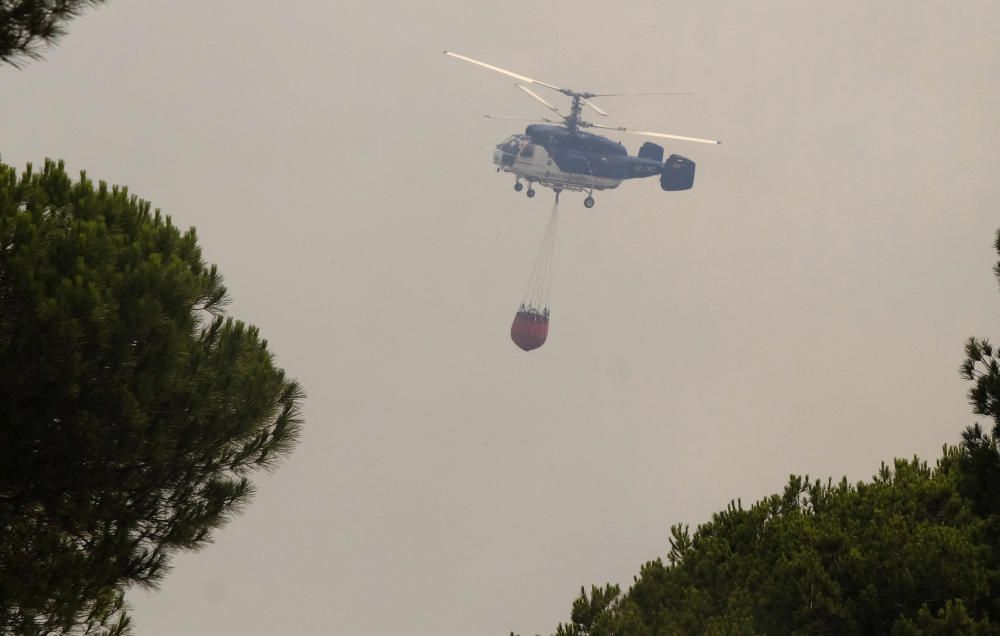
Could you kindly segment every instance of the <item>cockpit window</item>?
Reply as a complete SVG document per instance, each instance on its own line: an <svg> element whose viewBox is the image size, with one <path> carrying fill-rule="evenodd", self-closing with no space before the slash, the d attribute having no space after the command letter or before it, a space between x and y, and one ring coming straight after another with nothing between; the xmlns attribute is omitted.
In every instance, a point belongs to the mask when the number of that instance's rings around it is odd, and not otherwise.
<svg viewBox="0 0 1000 636"><path fill-rule="evenodd" d="M517 155L525 141L520 136L512 136L496 146L498 150L506 154Z"/></svg>
<svg viewBox="0 0 1000 636"><path fill-rule="evenodd" d="M520 156L526 158L530 158L533 156L534 148L534 144L530 143L525 143L521 149Z"/></svg>

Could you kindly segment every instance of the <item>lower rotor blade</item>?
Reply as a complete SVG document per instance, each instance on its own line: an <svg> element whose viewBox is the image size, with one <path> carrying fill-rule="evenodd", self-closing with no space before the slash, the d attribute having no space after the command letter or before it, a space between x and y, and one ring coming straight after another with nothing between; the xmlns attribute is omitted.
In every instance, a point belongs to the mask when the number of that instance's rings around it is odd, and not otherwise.
<svg viewBox="0 0 1000 636"><path fill-rule="evenodd" d="M587 123L591 127L610 130L632 134L685 141L710 144L721 144L721 141L715 140L676 135L649 131L643 131L633 130L622 127L614 127Z"/></svg>
<svg viewBox="0 0 1000 636"><path fill-rule="evenodd" d="M557 123L552 120L547 118L526 118L522 117L506 116L484 115L484 117L488 119L500 120L523 121L534 122Z"/></svg>

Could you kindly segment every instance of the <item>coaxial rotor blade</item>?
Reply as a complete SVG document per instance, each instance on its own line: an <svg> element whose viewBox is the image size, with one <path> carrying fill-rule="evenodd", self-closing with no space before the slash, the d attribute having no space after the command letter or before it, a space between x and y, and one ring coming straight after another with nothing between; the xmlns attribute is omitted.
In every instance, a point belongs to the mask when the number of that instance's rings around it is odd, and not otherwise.
<svg viewBox="0 0 1000 636"><path fill-rule="evenodd" d="M695 93L689 91L684 92L629 92L613 93L589 94L590 97L604 97L627 96L669 96L692 95Z"/></svg>
<svg viewBox="0 0 1000 636"><path fill-rule="evenodd" d="M608 116L608 113L589 101L581 98L581 101L586 105L598 113L603 116Z"/></svg>
<svg viewBox="0 0 1000 636"><path fill-rule="evenodd" d="M531 78L472 58L449 51L444 51L444 54L494 71L514 78L523 82L537 84L544 86L557 91L563 91L560 87L537 80Z"/></svg>
<svg viewBox="0 0 1000 636"><path fill-rule="evenodd" d="M518 88L554 112L561 117L565 117L556 106L553 105L526 87L520 84L516 84L517 88Z"/></svg>
<svg viewBox="0 0 1000 636"><path fill-rule="evenodd" d="M488 115L488 114L483 116L488 119L501 120L522 121L552 123L561 123L547 118L532 118L508 116L502 116Z"/></svg>
<svg viewBox="0 0 1000 636"><path fill-rule="evenodd" d="M662 138L702 143L713 144L721 144L721 141L708 139L690 137L649 131L641 131L628 129L624 127L615 127L589 123L590 122L580 122L581 126L598 128L633 134Z"/></svg>

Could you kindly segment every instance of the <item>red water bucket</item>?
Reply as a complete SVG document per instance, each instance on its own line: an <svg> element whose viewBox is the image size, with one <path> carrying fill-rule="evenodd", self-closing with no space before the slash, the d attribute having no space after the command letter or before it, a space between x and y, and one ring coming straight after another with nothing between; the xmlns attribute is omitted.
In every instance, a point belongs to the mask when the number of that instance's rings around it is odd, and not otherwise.
<svg viewBox="0 0 1000 636"><path fill-rule="evenodd" d="M519 310L516 314L511 329L511 338L518 347L525 351L530 351L543 345L547 337L549 322L548 311L540 312L533 308L524 310Z"/></svg>

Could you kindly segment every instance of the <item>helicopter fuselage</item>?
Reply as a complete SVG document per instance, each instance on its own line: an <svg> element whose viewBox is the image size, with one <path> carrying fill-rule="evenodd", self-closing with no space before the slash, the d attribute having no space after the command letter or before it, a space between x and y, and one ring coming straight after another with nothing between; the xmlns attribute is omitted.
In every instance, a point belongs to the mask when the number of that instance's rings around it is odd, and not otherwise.
<svg viewBox="0 0 1000 636"><path fill-rule="evenodd" d="M605 137L582 131L571 132L560 126L532 125L527 127L525 134L512 135L497 146L493 153L493 162L500 170L512 173L518 178L556 190L591 191L617 188L623 180L659 175L663 172L662 149L654 144L647 144L641 152L647 152L647 156L629 156L624 146Z"/></svg>
<svg viewBox="0 0 1000 636"><path fill-rule="evenodd" d="M523 190L522 178L528 181L527 197L535 196L532 184L537 183L555 190L557 202L561 190L566 189L589 192L583 203L587 209L594 206L593 191L615 188L624 180L659 175L661 188L666 191L688 190L694 186L695 162L674 153L663 161L663 148L652 142L644 143L636 156L630 156L620 143L582 130L592 128L688 142L719 144L716 140L597 124L582 119L584 105L605 117L609 114L592 102L592 98L631 95L671 94L667 93L598 93L574 90L538 80L479 60L446 50L446 55L518 80L517 88L557 115L562 121L547 119L542 120L560 125L529 125L524 134L513 135L497 146L492 158L499 170L515 174L514 191ZM560 93L572 99L569 112L564 112L533 91L528 85L540 86ZM496 119L513 119L509 117L490 117Z"/></svg>

